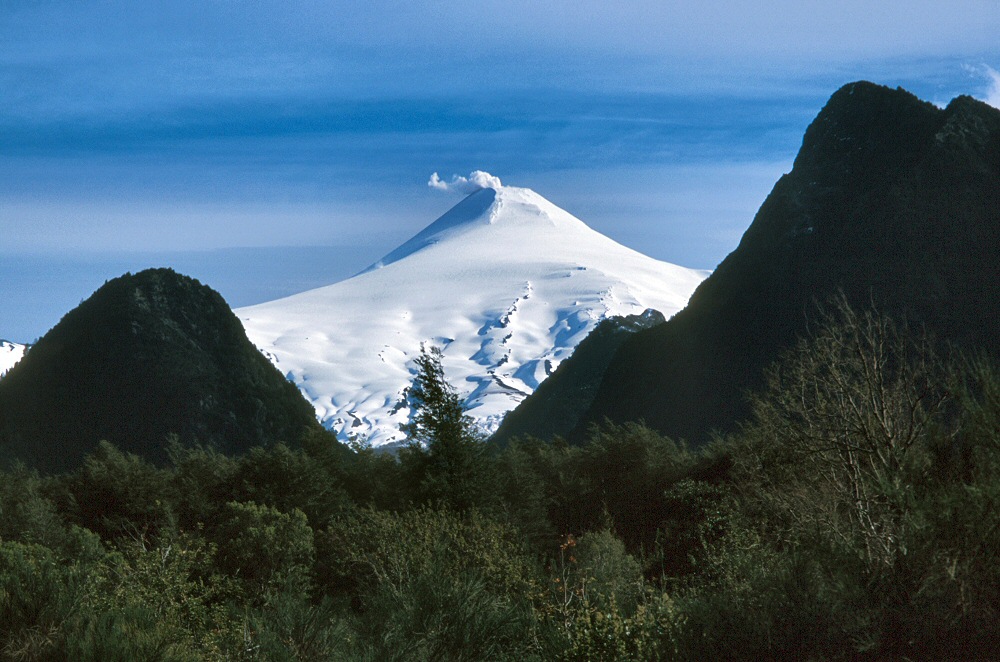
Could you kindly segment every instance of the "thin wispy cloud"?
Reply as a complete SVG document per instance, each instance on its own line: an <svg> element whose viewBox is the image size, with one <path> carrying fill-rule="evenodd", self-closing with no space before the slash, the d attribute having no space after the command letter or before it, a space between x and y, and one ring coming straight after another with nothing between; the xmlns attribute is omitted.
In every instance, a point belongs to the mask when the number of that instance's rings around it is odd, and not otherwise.
<svg viewBox="0 0 1000 662"><path fill-rule="evenodd" d="M992 68L987 66L985 72L990 81L985 95L984 101L994 107L1000 109L1000 72Z"/></svg>

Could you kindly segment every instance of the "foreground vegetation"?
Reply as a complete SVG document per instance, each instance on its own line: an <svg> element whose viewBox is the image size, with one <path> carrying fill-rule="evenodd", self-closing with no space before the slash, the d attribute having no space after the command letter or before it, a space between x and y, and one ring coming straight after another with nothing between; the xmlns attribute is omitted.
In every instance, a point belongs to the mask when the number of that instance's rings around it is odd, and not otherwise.
<svg viewBox="0 0 1000 662"><path fill-rule="evenodd" d="M695 451L635 424L594 428L585 446L522 440L500 451L476 441L433 352L423 355L415 391L423 405L409 432L416 444L393 458L360 446L346 456L323 433L239 457L173 442L161 468L104 443L77 471L49 477L18 467L0 477L0 658L10 660L586 660L922 658L990 657L1000 632L1000 379L988 362L940 355L931 341L904 331L885 318L841 307L770 373L769 388L753 400L754 417L739 433Z"/></svg>

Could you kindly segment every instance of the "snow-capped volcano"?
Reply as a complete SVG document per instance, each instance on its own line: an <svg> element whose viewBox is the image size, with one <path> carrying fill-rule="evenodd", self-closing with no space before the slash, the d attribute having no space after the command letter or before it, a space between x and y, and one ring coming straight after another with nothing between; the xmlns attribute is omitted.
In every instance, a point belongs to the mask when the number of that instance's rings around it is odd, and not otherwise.
<svg viewBox="0 0 1000 662"><path fill-rule="evenodd" d="M486 432L495 429L504 415L535 389L604 317L640 313L652 307L668 317L683 307L707 273L658 261L615 243L529 189L499 186L474 192L440 218L366 270L341 282L275 301L235 310L250 338L307 397L322 422L344 439L356 435L378 446L404 441L399 426L409 420L408 389L415 373L413 362L423 342L442 348L445 377L464 395L468 412Z"/></svg>
<svg viewBox="0 0 1000 662"><path fill-rule="evenodd" d="M0 378L20 360L23 355L26 348L23 345L0 339Z"/></svg>

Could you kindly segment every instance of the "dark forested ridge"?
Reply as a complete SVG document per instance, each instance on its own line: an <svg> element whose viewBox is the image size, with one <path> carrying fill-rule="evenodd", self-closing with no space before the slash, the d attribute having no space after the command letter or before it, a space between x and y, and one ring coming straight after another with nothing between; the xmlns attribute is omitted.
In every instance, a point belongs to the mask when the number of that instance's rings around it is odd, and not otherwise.
<svg viewBox="0 0 1000 662"><path fill-rule="evenodd" d="M209 287L167 269L153 269L110 280L51 329L0 382L0 453L42 468L72 468L103 439L158 463L166 460L165 441L173 433L183 440L210 443L227 452L245 451L253 446L296 441L306 429L317 426L311 406L247 339L242 326L221 296Z"/></svg>
<svg viewBox="0 0 1000 662"><path fill-rule="evenodd" d="M876 306L898 318L933 330L942 339L969 348L1000 348L1000 145L1000 111L969 97L958 97L942 110L905 92L859 81L837 91L809 127L791 172L778 180L738 247L696 291L688 306L665 324L630 337L612 359L593 403L573 435L578 440L592 421L641 421L673 437L704 443L712 430L727 431L750 413L745 391L763 386L764 368L805 332L816 305L841 291L855 307ZM560 397L540 389L537 397ZM545 429L526 430L542 436Z"/></svg>

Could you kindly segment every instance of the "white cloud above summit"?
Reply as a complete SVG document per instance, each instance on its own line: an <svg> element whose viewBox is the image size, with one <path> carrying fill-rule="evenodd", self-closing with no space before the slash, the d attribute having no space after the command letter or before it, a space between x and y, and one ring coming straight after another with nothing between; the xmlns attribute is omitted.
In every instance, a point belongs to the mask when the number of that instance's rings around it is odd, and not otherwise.
<svg viewBox="0 0 1000 662"><path fill-rule="evenodd" d="M450 181L442 180L437 172L432 173L427 185L431 188L445 192L453 192L467 195L486 188L500 189L502 186L499 178L485 171L475 170L467 177L453 175Z"/></svg>

